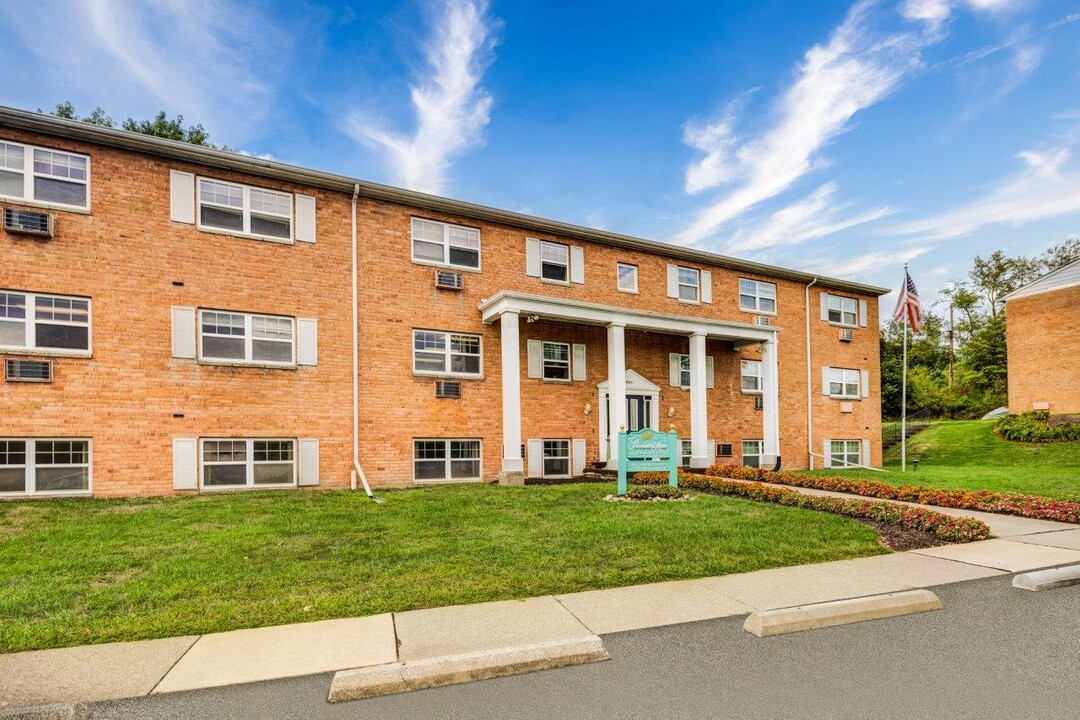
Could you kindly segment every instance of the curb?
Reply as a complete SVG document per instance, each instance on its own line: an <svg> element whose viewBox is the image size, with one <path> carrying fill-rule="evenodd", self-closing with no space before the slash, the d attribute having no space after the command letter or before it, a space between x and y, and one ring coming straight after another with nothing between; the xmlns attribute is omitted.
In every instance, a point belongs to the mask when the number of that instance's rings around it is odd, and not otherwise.
<svg viewBox="0 0 1080 720"><path fill-rule="evenodd" d="M1060 588L1080 584L1080 565L1069 566L1033 572L1015 576L1012 583L1013 587L1033 591L1039 591Z"/></svg>
<svg viewBox="0 0 1080 720"><path fill-rule="evenodd" d="M73 720L78 717L75 706L67 704L50 704L38 706L0 709L0 720Z"/></svg>
<svg viewBox="0 0 1080 720"><path fill-rule="evenodd" d="M763 637L917 613L938 610L942 607L940 600L934 593L927 590L907 591L752 613L743 624L745 630L759 637Z"/></svg>
<svg viewBox="0 0 1080 720"><path fill-rule="evenodd" d="M400 693L423 689L611 659L598 636L587 638L540 643L458 655L450 655L408 662L402 662L341 671L334 675L327 701L333 703Z"/></svg>

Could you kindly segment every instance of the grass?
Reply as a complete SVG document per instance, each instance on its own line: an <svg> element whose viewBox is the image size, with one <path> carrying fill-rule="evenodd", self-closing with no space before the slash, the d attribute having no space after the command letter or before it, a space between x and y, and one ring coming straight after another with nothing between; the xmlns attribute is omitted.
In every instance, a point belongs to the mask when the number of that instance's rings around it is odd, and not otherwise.
<svg viewBox="0 0 1080 720"><path fill-rule="evenodd" d="M906 484L945 488L1024 493L1059 499L1080 500L1080 442L1058 443L1022 443L1003 440L993 433L994 421L942 421L908 439L908 473L900 474L900 446L892 447L885 455L885 473L862 470L824 470L817 474L833 474L879 480L898 485ZM918 472L912 472L912 458L920 459Z"/></svg>
<svg viewBox="0 0 1080 720"><path fill-rule="evenodd" d="M350 491L271 492L151 499L42 501L0 504L0 652L199 633L715 575L884 553L874 530L853 520L816 512L702 495L691 502L635 504L601 502L611 483L519 488L470 485L386 492L381 507Z"/></svg>

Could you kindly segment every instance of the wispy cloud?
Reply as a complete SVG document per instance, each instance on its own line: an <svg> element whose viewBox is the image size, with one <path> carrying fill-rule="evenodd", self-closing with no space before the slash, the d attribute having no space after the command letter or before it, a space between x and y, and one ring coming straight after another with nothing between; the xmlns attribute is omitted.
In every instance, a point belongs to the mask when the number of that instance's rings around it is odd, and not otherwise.
<svg viewBox="0 0 1080 720"><path fill-rule="evenodd" d="M441 193L446 185L449 167L454 158L482 141L482 132L489 122L493 99L481 84L483 74L492 60L498 22L489 16L487 0L447 0L434 23L433 31L424 48L429 74L409 89L417 126L410 134L387 129L380 120L373 119L372 109L353 111L348 118L344 127L352 137L384 154L396 183L410 189L433 193Z"/></svg>
<svg viewBox="0 0 1080 720"><path fill-rule="evenodd" d="M808 267L812 271L818 271L831 276L842 277L862 276L889 266L897 267L924 254L930 248L924 247L910 247L890 252L883 252L877 251L863 254L842 260L822 260L809 263Z"/></svg>

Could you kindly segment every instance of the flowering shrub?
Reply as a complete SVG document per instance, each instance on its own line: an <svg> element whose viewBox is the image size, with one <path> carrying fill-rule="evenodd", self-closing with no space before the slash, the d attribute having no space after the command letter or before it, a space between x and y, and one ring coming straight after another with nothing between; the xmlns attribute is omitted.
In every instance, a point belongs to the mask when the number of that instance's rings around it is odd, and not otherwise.
<svg viewBox="0 0 1080 720"><path fill-rule="evenodd" d="M990 538L990 528L980 521L970 518L956 518L930 510L877 500L868 500L813 496L785 488L765 485L759 482L738 482L713 475L702 475L679 472L680 487L691 488L712 493L736 496L759 502L767 502L882 522L928 533L946 542L963 543ZM649 485L667 483L666 473L637 473L631 482Z"/></svg>
<svg viewBox="0 0 1080 720"><path fill-rule="evenodd" d="M1003 439L1011 441L1039 443L1080 441L1080 423L1067 418L1056 419L1052 423L1048 412L1029 412L1021 414L1005 416L996 423L994 430Z"/></svg>
<svg viewBox="0 0 1080 720"><path fill-rule="evenodd" d="M710 476L762 482L854 494L886 500L893 500L960 509L974 510L1071 523L1080 523L1080 502L1053 499L1014 493L999 493L988 491L971 491L959 489L943 489L918 486L896 486L872 480L838 477L813 476L787 471L774 472L767 470L729 465L716 465L705 471Z"/></svg>

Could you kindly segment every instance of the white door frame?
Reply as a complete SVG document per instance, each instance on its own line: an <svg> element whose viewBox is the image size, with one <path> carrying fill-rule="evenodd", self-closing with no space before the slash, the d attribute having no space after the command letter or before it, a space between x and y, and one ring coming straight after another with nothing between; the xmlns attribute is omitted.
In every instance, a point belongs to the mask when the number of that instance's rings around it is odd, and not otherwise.
<svg viewBox="0 0 1080 720"><path fill-rule="evenodd" d="M635 395L642 395L650 398L651 414L649 426L654 429L659 429L659 396L660 388L632 370L626 369L626 396ZM608 423L609 387L607 379L598 384L599 407L598 418L598 430L599 460L606 463L608 459L608 446L606 431Z"/></svg>

